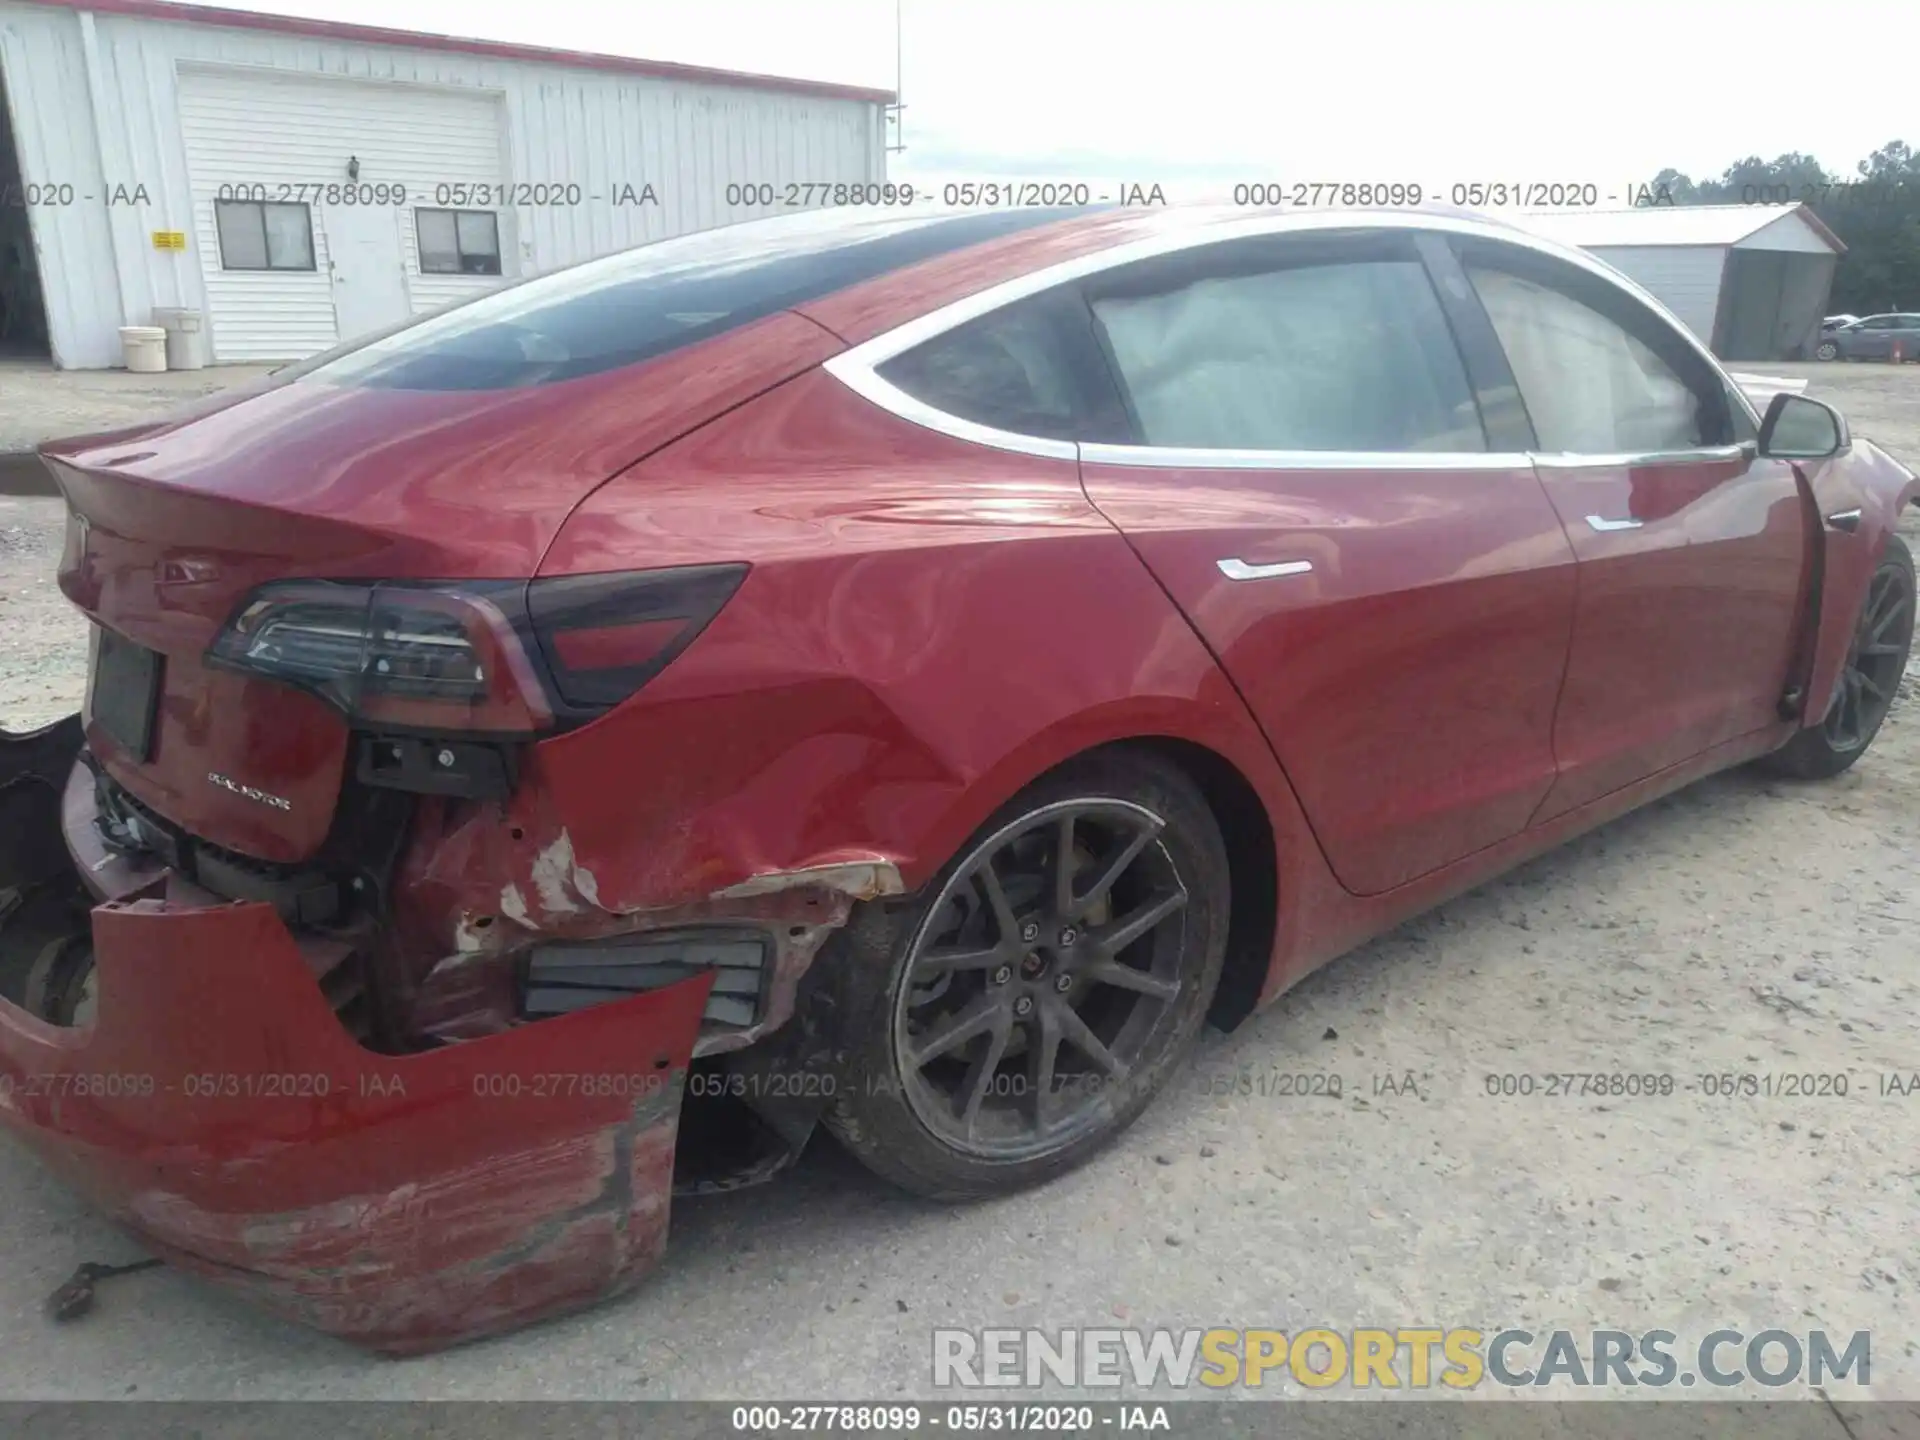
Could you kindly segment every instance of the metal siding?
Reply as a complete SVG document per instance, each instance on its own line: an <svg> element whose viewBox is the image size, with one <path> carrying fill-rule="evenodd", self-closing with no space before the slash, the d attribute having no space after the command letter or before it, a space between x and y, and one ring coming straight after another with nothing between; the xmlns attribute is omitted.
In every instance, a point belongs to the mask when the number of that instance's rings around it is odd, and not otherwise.
<svg viewBox="0 0 1920 1440"><path fill-rule="evenodd" d="M429 195L444 180L497 185L506 175L500 147L497 97L340 76L328 78L267 70L207 69L191 64L180 71L179 116L192 186L194 238L204 277L215 359L225 362L295 359L333 346L338 338L328 263L326 204L294 189L285 197L309 203L316 264L315 272L232 272L222 268L214 203L222 185L266 184L268 200L282 197L278 186L345 184L347 157L361 161L359 184L404 182L411 196ZM411 207L393 207L410 305L417 312L491 288L492 279L420 274Z"/></svg>
<svg viewBox="0 0 1920 1440"><path fill-rule="evenodd" d="M1592 254L1646 288L1682 321L1705 344L1711 346L1726 249L1712 246L1648 246L1644 247L1587 247Z"/></svg>
<svg viewBox="0 0 1920 1440"><path fill-rule="evenodd" d="M654 239L776 212L778 207L727 207L723 195L730 182L877 181L886 175L876 102L630 75L552 64L110 15L95 16L101 93L97 149L77 13L0 3L0 52L15 101L25 181L72 180L90 198L65 212L35 214L35 233L58 364L88 368L120 364L118 325L149 322L154 304L206 309L218 359L292 358L333 344L331 300L317 215L315 276L237 275L220 271L211 195L221 179L333 181L349 153L361 156L363 182L381 178L365 161L396 146L407 155L433 141L404 133L420 114L417 96L495 105L493 174L429 173L421 181L462 180L578 183L587 197L579 206L519 206L502 215L503 269L528 275ZM214 74L214 67L236 67L288 82L274 97L304 97L331 76L366 98L355 115L321 104L322 134L298 134L316 112L220 111L211 101L193 123L196 157L190 180L181 96ZM416 311L489 282L418 275L411 217L403 225L408 285ZM305 177L259 172L290 146L326 163ZM107 208L104 188L111 181L146 185L147 205ZM470 126L459 125L463 149L440 157L436 172L481 161ZM651 182L659 204L614 205L614 186ZM188 230L187 252L155 251L152 230ZM214 174L197 158L203 146L233 170Z"/></svg>
<svg viewBox="0 0 1920 1440"><path fill-rule="evenodd" d="M1803 218L1806 208L1799 204L1753 205L1644 206L1621 210L1579 210L1523 211L1514 216L1515 223L1547 237L1584 248L1676 246L1732 246L1786 219L1827 247Z"/></svg>
<svg viewBox="0 0 1920 1440"><path fill-rule="evenodd" d="M1787 215L1775 220L1738 242L1735 248L1743 251L1752 250L1830 255L1834 253L1832 246L1797 213Z"/></svg>
<svg viewBox="0 0 1920 1440"><path fill-rule="evenodd" d="M41 186L74 185L75 204L32 206L29 217L55 363L68 368L97 368L120 363L117 329L122 323L115 264L77 16L70 12L0 5L0 46L23 184Z"/></svg>

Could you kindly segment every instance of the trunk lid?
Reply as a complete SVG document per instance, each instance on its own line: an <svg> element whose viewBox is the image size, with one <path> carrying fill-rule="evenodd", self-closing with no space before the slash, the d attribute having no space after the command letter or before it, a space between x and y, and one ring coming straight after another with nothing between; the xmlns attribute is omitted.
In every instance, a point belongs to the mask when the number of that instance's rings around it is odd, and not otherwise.
<svg viewBox="0 0 1920 1440"><path fill-rule="evenodd" d="M167 423L42 446L70 510L59 584L108 641L104 694L99 664L92 665L83 722L96 761L134 799L203 840L263 860L290 864L312 857L327 835L348 763L350 732L345 716L311 693L203 664L205 651L252 590L272 580L528 579L570 512L598 486L660 445L843 348L831 335L798 316L782 313L650 361L576 378L509 389L423 389L332 383L301 373ZM159 655L153 692L124 693L144 684L113 635ZM151 723L145 751L124 742L147 704Z"/></svg>

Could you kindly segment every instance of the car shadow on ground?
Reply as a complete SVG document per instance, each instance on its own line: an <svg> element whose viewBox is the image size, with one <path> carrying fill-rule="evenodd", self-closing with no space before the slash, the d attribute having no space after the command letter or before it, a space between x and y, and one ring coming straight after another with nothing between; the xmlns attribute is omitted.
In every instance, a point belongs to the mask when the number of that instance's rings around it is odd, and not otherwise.
<svg viewBox="0 0 1920 1440"><path fill-rule="evenodd" d="M1377 980L1379 967L1406 964L1430 932L1454 926L1451 941L1471 947L1473 929L1491 922L1483 912L1490 897L1519 890L1538 900L1586 895L1594 866L1615 849L1657 848L1681 835L1711 845L1716 827L1740 828L1760 818L1785 796L1824 793L1830 788L1768 778L1747 768L1720 773L1601 826L1394 928L1320 967L1229 1034L1208 1026L1184 1070L1292 1063L1281 1037L1307 1015L1361 982ZM767 1183L732 1193L688 1196L676 1199L666 1269L731 1270L734 1256L791 1244L820 1244L832 1234L852 1230L877 1243L890 1230L953 1214L956 1205L911 1196L868 1172L821 1128L794 1165ZM1153 1107L1207 1108L1203 1088L1174 1077ZM1017 1195L989 1204L1019 1205ZM1162 1115L1178 1129L1178 1115Z"/></svg>

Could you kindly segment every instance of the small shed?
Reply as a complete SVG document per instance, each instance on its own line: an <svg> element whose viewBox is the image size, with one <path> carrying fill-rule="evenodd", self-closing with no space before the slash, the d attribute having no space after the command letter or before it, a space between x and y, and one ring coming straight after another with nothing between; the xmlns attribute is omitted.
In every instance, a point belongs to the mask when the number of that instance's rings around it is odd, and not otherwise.
<svg viewBox="0 0 1920 1440"><path fill-rule="evenodd" d="M1651 292L1724 361L1766 361L1810 358L1818 338L1837 261L1846 247L1807 205L1652 206L1621 210L1527 212L1517 222L1549 238L1588 250Z"/></svg>

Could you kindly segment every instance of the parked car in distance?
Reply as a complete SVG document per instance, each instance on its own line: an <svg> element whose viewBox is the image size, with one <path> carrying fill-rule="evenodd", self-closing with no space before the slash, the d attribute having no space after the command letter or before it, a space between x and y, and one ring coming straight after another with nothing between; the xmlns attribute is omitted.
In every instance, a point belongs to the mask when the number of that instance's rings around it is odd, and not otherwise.
<svg viewBox="0 0 1920 1440"><path fill-rule="evenodd" d="M1854 765L1887 715L1913 637L1914 570L1894 525L1920 482L1823 403L1752 375L1756 404L1682 323L1611 267L1491 220L1423 212L1107 210L936 215L812 212L670 239L524 281L286 370L176 420L41 447L69 510L58 584L94 628L84 713L0 747L0 1120L161 1257L305 1323L383 1351L423 1351L620 1293L660 1262L673 1194L766 1180L823 1127L879 1176L947 1202L1005 1194L1088 1161L1177 1078L1204 1021L1229 1029L1333 956L1583 831L1731 765L1818 780ZM727 1108L740 1143L700 1145Z"/></svg>
<svg viewBox="0 0 1920 1440"><path fill-rule="evenodd" d="M1920 360L1920 313L1888 313L1865 317L1824 334L1814 351L1818 360Z"/></svg>

